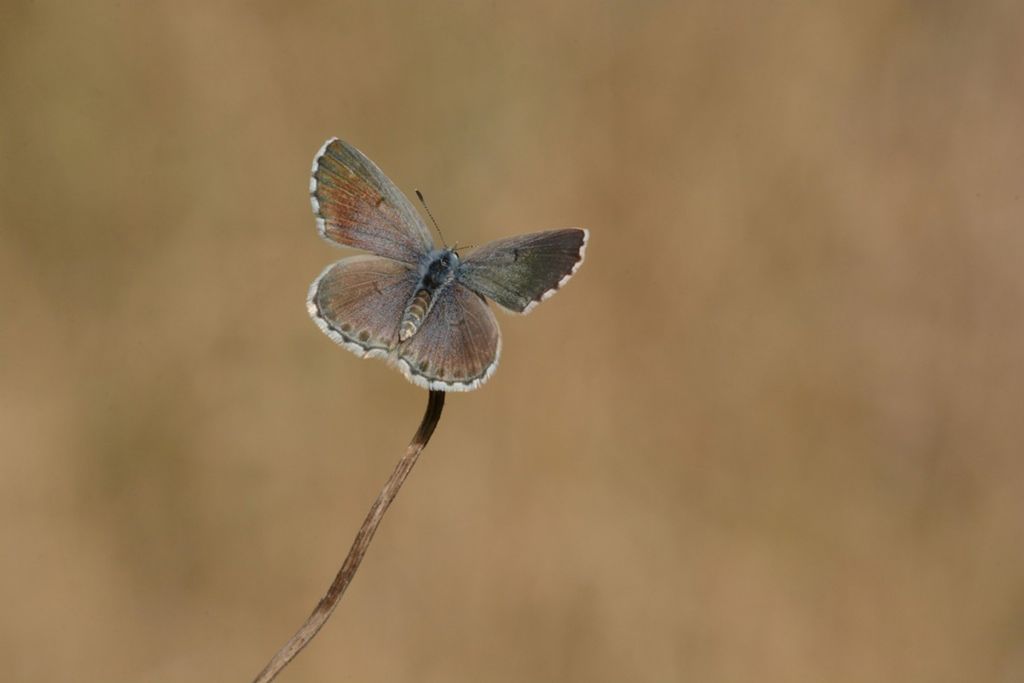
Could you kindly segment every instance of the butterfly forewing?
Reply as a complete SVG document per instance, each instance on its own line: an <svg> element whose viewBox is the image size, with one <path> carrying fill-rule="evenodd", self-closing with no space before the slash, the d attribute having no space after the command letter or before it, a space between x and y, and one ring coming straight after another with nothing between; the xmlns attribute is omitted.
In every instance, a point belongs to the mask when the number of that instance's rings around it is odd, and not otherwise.
<svg viewBox="0 0 1024 683"><path fill-rule="evenodd" d="M362 357L386 357L398 342L398 325L406 304L415 291L419 273L403 264L389 259L361 254L341 260L328 267L311 286L307 303L309 313L321 329L336 342Z"/></svg>
<svg viewBox="0 0 1024 683"><path fill-rule="evenodd" d="M354 147L338 139L331 139L323 146L314 159L310 185L311 201L320 234L328 241L362 249L409 264L415 264L434 247L429 231L422 219L405 196L380 170L377 166Z"/></svg>
<svg viewBox="0 0 1024 683"><path fill-rule="evenodd" d="M469 391L482 385L496 369L500 352L500 334L497 322L487 303L480 296L455 282L437 294L437 300L414 336L398 347L399 367L409 380L424 388L447 391Z"/></svg>
<svg viewBox="0 0 1024 683"><path fill-rule="evenodd" d="M526 314L541 301L551 296L570 279L582 263L588 234L586 230L573 228L534 233L500 240L486 244L471 253L461 262L458 274L458 280L478 293L486 296L508 310Z"/></svg>

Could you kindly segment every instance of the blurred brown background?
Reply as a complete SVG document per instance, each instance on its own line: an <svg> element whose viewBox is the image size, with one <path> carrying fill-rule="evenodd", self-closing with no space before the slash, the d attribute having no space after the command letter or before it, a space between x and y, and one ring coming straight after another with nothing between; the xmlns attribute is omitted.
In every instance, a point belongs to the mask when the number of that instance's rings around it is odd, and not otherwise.
<svg viewBox="0 0 1024 683"><path fill-rule="evenodd" d="M328 262L346 255L317 239L306 193L311 155L331 135L358 145L406 191L423 188L449 239L472 244L519 232L580 224L593 232L587 263L567 289L527 318L500 317L506 341L502 367L482 391L450 397L438 432L383 526L339 612L281 681L1024 681L1024 233L1024 58L1024 9L1019 2L752 2L452 4L4 2L0 10L0 645L4 681L248 681L306 616L334 574L363 515L418 423L427 395L380 362L360 361L323 337L304 312L306 287Z"/></svg>

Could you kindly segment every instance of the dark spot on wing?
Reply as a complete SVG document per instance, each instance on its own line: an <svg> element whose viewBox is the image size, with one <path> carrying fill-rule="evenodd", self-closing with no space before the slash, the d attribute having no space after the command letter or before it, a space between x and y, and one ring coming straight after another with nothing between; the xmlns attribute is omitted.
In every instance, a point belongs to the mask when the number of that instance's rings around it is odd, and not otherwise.
<svg viewBox="0 0 1024 683"><path fill-rule="evenodd" d="M364 330L359 333L358 338L361 342L365 342L364 343L368 341L370 336L369 332L365 330Z"/></svg>
<svg viewBox="0 0 1024 683"><path fill-rule="evenodd" d="M379 209L381 205L385 203L385 199L382 195L376 202L375 206Z"/></svg>

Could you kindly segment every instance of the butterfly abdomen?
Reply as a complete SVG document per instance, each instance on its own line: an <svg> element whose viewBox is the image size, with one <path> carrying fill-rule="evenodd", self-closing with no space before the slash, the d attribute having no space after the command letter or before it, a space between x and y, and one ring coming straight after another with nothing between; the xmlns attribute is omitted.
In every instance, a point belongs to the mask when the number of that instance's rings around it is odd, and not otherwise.
<svg viewBox="0 0 1024 683"><path fill-rule="evenodd" d="M413 336L419 328L432 306L434 297L431 291L424 288L420 288L405 309L399 328L399 341L405 341Z"/></svg>

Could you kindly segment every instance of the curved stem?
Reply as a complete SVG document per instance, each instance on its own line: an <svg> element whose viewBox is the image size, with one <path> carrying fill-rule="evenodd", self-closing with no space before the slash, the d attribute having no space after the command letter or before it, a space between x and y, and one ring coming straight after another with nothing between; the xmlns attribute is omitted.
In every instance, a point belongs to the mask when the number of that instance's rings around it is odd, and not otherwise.
<svg viewBox="0 0 1024 683"><path fill-rule="evenodd" d="M292 637L275 655L252 683L269 683L313 638L326 622L336 607L358 568L366 552L380 522L430 438L441 416L445 395L442 391L430 391L426 410L418 429L402 457L371 507L353 542L348 554L330 587L305 622Z"/></svg>

